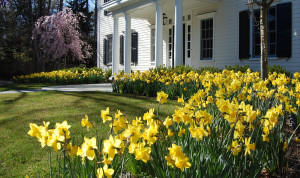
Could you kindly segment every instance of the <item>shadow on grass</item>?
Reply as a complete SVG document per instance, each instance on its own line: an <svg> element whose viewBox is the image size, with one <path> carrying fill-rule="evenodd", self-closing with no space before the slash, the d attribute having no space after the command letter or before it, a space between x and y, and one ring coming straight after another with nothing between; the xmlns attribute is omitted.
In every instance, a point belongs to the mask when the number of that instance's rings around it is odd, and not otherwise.
<svg viewBox="0 0 300 178"><path fill-rule="evenodd" d="M154 99L156 98L150 98L148 97L129 94L111 93L106 92L102 92L96 91L98 92L61 92L61 94L78 97L80 98L72 103L77 105L81 103L86 99L94 101L96 105L97 104L101 105L101 107L99 107L98 113L100 114L101 110L105 109L108 107L110 108L110 112L115 112L118 108L124 114L133 113L137 117L142 117L149 109L153 108L157 109L158 105L158 102ZM160 110L160 116L167 116L167 112L163 110Z"/></svg>
<svg viewBox="0 0 300 178"><path fill-rule="evenodd" d="M25 98L27 95L27 93L23 92L21 93L19 93L21 94L17 97L13 99L7 100L4 101L6 105L10 105L14 104L18 101Z"/></svg>
<svg viewBox="0 0 300 178"><path fill-rule="evenodd" d="M3 91L22 90L39 89L43 88L41 87L54 86L54 84L49 84L45 83L47 84L41 83L42 84L36 83L38 84L10 84L0 85L0 92Z"/></svg>

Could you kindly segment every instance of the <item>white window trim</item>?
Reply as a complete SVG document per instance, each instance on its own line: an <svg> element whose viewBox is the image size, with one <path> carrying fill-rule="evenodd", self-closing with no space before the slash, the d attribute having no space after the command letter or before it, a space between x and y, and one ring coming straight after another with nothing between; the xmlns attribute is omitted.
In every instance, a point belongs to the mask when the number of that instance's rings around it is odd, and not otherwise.
<svg viewBox="0 0 300 178"><path fill-rule="evenodd" d="M200 35L199 42L199 46L198 44L199 50L198 56L198 61L203 62L203 63L208 62L215 61L215 29L216 21L215 19L216 15L216 11L212 12L211 12L203 14L196 15L199 24L197 25L200 27L199 30ZM201 24L201 20L209 19L212 18L213 20L213 48L212 59L201 59Z"/></svg>
<svg viewBox="0 0 300 178"><path fill-rule="evenodd" d="M185 40L186 38L185 43L185 64L187 65L191 65L192 61L191 63L192 56L193 38L193 32L191 20L189 21L188 21L185 23L186 27ZM189 24L191 28L190 31L191 29L190 36L190 57L188 57L188 28Z"/></svg>
<svg viewBox="0 0 300 178"><path fill-rule="evenodd" d="M149 26L150 28L150 59L149 58L150 65L155 65L155 60L154 58L154 61L151 61L152 58L154 57L155 58L155 51L153 55L152 50L152 31L153 29L156 30L155 27L155 25L151 25ZM153 38L155 39L155 37ZM155 40L154 41L155 44Z"/></svg>

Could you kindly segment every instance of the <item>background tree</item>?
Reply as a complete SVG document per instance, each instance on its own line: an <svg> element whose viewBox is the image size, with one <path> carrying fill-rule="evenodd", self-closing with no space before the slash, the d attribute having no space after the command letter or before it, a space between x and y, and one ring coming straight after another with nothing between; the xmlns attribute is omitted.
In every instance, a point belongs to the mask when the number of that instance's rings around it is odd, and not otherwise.
<svg viewBox="0 0 300 178"><path fill-rule="evenodd" d="M81 40L81 35L78 30L79 30L79 23L77 19L78 15L73 14L72 10L68 8L64 8L66 9L57 13L57 15L45 16L38 19L35 25L35 28L33 32L33 39L36 39L38 41L38 45L42 53L43 58L48 59L48 61L56 62L60 68L60 63L63 62L65 67L66 69L67 59L74 60L72 61L79 60L84 62L84 58L90 57L90 46L85 42Z"/></svg>
<svg viewBox="0 0 300 178"><path fill-rule="evenodd" d="M82 35L82 39L87 42L92 46L93 52L92 56L91 57L86 59L86 65L87 67L91 67L96 65L96 56L95 58L96 50L96 46L97 42L96 41L94 32L96 31L94 27L96 22L94 16L95 11L93 11L93 0L89 1L90 0L69 0L66 2L66 6L72 9L74 14L84 14L82 15L86 18L79 18L79 24L80 32ZM83 16L78 16L81 17Z"/></svg>
<svg viewBox="0 0 300 178"><path fill-rule="evenodd" d="M260 59L261 65L261 80L264 80L268 78L268 27L267 23L268 17L268 10L274 1L275 0L250 0L250 4L255 5L256 5L259 7L260 15L260 25L259 23L260 29L260 35L261 53L261 61Z"/></svg>
<svg viewBox="0 0 300 178"><path fill-rule="evenodd" d="M36 44L35 40L31 38L34 27L34 23L38 18L42 16L56 14L59 10L60 0L8 0L0 0L0 78L11 78L11 76L16 75L43 71L41 70L45 70L45 64L43 60L40 56L40 51Z"/></svg>

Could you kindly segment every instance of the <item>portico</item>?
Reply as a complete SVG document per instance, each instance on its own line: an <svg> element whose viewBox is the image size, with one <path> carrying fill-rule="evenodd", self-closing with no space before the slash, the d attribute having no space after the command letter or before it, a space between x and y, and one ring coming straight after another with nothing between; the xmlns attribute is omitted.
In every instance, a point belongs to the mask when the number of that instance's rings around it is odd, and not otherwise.
<svg viewBox="0 0 300 178"><path fill-rule="evenodd" d="M120 29L119 20L120 17L125 17L125 23L124 40L121 45L119 38L113 38L112 51L112 72L117 74L119 70L120 56L122 56L124 61L124 73L131 73L132 59L132 44L131 35L132 31L131 22L132 18L136 18L147 19L152 25L155 32L154 50L153 55L155 67L162 66L173 66L186 65L185 60L187 57L187 46L189 46L189 53L191 50L191 44L188 44L185 35L189 31L184 29L185 27L183 16L183 8L186 6L192 6L200 2L211 3L217 3L219 0L186 0L184 5L182 0L121 0L117 1L106 1L103 5L103 9L110 12L113 18L113 37L118 37L120 34L119 27ZM163 19L165 13L172 18L168 19L167 24L164 24ZM189 26L190 33L189 40L191 41L191 23ZM163 31L171 29L170 33L167 34ZM166 46L164 52L164 38ZM122 54L119 53L121 47ZM163 58L165 53L165 59Z"/></svg>

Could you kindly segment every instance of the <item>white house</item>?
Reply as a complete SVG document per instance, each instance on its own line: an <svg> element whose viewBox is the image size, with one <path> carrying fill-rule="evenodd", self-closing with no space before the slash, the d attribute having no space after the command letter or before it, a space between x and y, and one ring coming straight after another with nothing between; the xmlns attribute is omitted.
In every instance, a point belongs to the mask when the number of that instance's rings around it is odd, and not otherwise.
<svg viewBox="0 0 300 178"><path fill-rule="evenodd" d="M260 42L258 26L259 14L257 7L248 4L248 0L100 0L98 3L98 21L100 22L98 27L97 66L103 68L112 68L114 73L122 69L128 73L132 70L134 71L138 70L142 71L162 65L167 66L188 65L193 67L210 66L221 68L225 68L226 65L248 65L255 70L260 70ZM300 70L300 0L277 0L269 10L268 26L269 36L269 65L280 65L293 72Z"/></svg>

